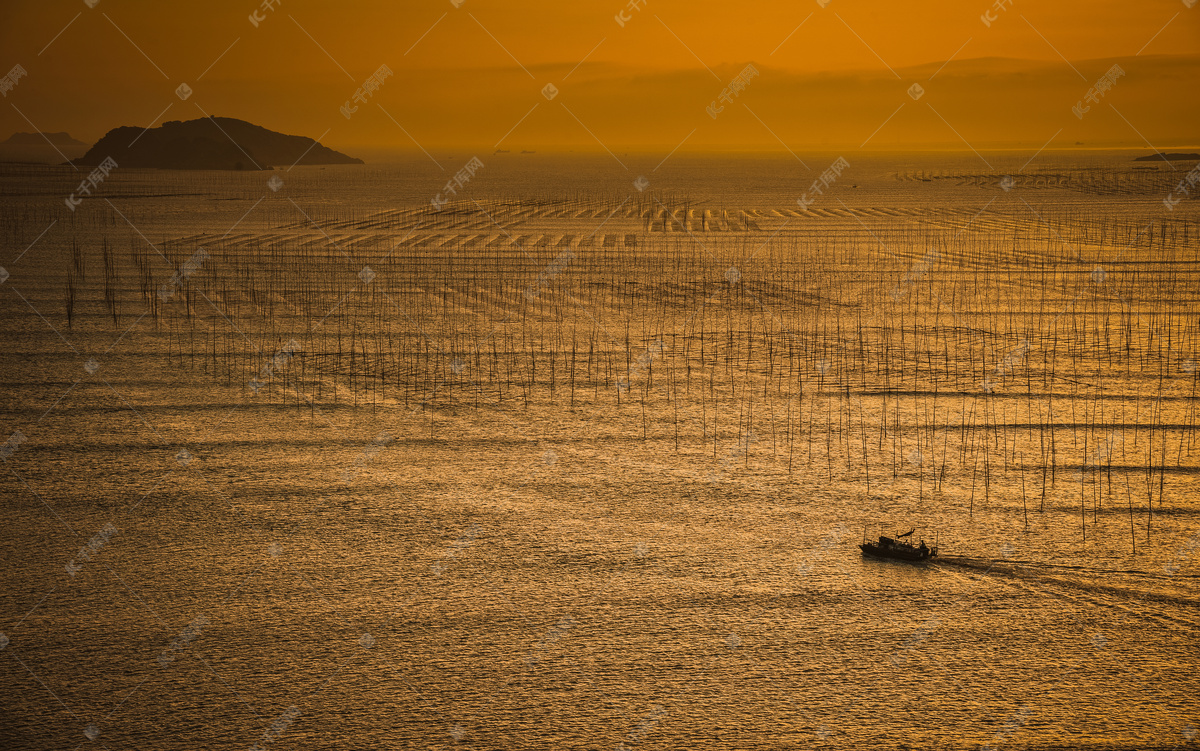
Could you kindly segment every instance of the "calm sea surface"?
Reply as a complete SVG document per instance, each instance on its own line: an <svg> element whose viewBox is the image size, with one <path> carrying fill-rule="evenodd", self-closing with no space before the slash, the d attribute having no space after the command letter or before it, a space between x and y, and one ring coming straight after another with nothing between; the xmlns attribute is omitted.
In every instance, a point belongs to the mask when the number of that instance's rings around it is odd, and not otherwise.
<svg viewBox="0 0 1200 751"><path fill-rule="evenodd" d="M991 389L941 383L936 401L911 382L886 401L846 363L797 377L806 393L785 405L778 356L759 348L716 368L716 402L703 402L707 371L631 372L629 388L582 371L569 394L561 358L552 392L543 363L529 397L485 357L565 317L579 339L579 363L592 340L625 355L620 295L584 297L586 284L609 290L620 271L575 278L606 251L603 268L656 263L653 218L625 213L640 200L712 212L671 236L695 249L695 278L756 288L790 252L876 242L905 257L889 287L941 236L955 289L984 285L982 296L959 302L963 331L988 329L988 288L1019 250L1085 223L1161 221L1163 190L1125 154L1047 155L1021 174L1026 155L950 156L860 157L803 213L795 202L839 155L769 156L710 158L621 155L628 172L606 156L479 154L485 165L460 193L466 225L407 223L474 154L460 152L390 164L283 171L278 191L260 174L117 172L73 213L62 205L79 180L68 168L0 168L4 220L0 301L0 441L9 440L0 481L0 747L15 749L371 749L1196 748L1200 716L1200 552L1194 361L1198 293L1196 209L1176 209L1171 301L1092 296L1148 332L1175 306L1166 375L1085 352L1078 377L1061 363L1058 382ZM366 357L421 312L424 327L472 320L471 348L440 327L396 363L425 368L442 342L455 353L428 382L456 384L447 401L362 382L296 374L318 324L367 340ZM295 234L345 250L347 286L323 299L329 322L304 315L286 279L307 262L283 260ZM525 281L492 288L468 261L436 285L383 259L428 239L455 258L531 264ZM685 333L710 292L679 276L644 299L667 300L631 356L658 363L654 342ZM925 566L862 559L861 538L912 529L942 553ZM524 318L514 300L563 249L574 250L563 278L576 302L555 296L553 276L539 298L559 312ZM167 294L175 314L157 319L146 301L172 280L161 250L178 266L200 247L217 248L199 265L209 300L182 281ZM1060 466L1043 478L1041 413L1053 399ZM1042 335L1076 291L1069 279L1042 280L1059 297L1032 321ZM722 342L773 324L720 312L711 318ZM845 296L833 307L852 345L855 321L877 314ZM1109 237L1078 251L1084 274L1121 244ZM390 290L372 318L342 319L372 289ZM276 264L280 288L250 293L250 276ZM710 226L746 210L741 232ZM527 236L536 264L514 251L513 236ZM68 274L78 289L71 322L65 317ZM573 203L558 216L537 209L564 196ZM915 344L897 339L888 357L899 363ZM1128 191L1086 190L1086 176ZM976 264L963 247L999 254ZM1003 374L992 353L978 372ZM971 220L971 246L953 238ZM353 278L373 263L378 282ZM115 322L104 289L120 297ZM642 270L629 283L661 282ZM106 283L105 243L115 258ZM245 359L224 355L238 341ZM1154 287L1152 268L1136 284Z"/></svg>

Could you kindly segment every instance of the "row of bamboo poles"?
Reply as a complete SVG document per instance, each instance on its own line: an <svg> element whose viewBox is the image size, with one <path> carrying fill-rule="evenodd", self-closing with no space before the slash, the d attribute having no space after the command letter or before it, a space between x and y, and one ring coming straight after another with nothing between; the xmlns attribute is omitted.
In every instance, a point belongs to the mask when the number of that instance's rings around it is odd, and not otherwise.
<svg viewBox="0 0 1200 751"><path fill-rule="evenodd" d="M559 409L624 415L641 440L747 467L760 456L820 470L830 479L861 478L869 495L914 479L920 501L958 483L975 503L990 504L995 480L1021 487L1022 507L1062 498L1062 482L1078 483L1081 534L1108 503L1145 501L1147 536L1153 507L1166 503L1167 477L1188 479L1200 472L1195 453L1200 316L1196 225L1171 219L1142 224L1110 216L1050 216L1035 224L998 213L967 222L949 215L929 222L884 218L831 231L801 226L789 233L654 234L643 217L690 216L699 206L686 197L646 194L633 202L584 196L456 204L448 209L358 214L341 207L331 235L293 227L164 240L154 249L132 236L123 251L104 238L97 249L73 245L64 301L67 326L75 325L80 287L88 287L88 257L99 255L105 314L119 330L133 315L151 315L170 361L313 414L325 403L423 411L434 437L436 422L459 410ZM618 240L599 243L592 221L532 234L522 218L611 213L630 208L635 219L606 229ZM207 254L194 273L161 292L172 272L185 267L200 246Z"/></svg>

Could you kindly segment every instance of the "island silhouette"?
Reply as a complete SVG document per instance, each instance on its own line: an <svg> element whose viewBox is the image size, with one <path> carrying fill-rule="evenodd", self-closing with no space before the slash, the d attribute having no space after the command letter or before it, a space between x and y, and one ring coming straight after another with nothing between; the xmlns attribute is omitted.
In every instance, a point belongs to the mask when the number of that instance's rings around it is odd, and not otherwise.
<svg viewBox="0 0 1200 751"><path fill-rule="evenodd" d="M1185 161L1200 160L1200 153L1190 152L1192 153L1179 153L1155 154L1136 157L1134 160L1139 162L1163 160L1172 161Z"/></svg>
<svg viewBox="0 0 1200 751"><path fill-rule="evenodd" d="M123 126L110 130L75 163L84 166L98 165L110 156L119 166L167 169L264 170L279 166L345 164L363 164L361 160L323 146L310 137L282 134L240 119L224 117L212 117L185 121L169 121L156 128L146 129L130 126Z"/></svg>
<svg viewBox="0 0 1200 751"><path fill-rule="evenodd" d="M47 142L59 146L86 146L86 143L75 139L65 132L16 132L4 141L0 145L21 146L46 146Z"/></svg>

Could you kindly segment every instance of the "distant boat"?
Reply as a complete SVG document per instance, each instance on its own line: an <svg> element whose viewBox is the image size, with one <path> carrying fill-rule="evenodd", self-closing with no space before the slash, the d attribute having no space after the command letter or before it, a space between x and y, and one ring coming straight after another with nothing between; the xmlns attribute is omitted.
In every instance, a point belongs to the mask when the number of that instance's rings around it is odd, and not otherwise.
<svg viewBox="0 0 1200 751"><path fill-rule="evenodd" d="M915 562L924 560L937 555L938 549L937 543L931 548L922 539L918 545L906 538L911 538L916 529L899 535L894 538L880 535L878 543L864 541L859 546L865 556Z"/></svg>

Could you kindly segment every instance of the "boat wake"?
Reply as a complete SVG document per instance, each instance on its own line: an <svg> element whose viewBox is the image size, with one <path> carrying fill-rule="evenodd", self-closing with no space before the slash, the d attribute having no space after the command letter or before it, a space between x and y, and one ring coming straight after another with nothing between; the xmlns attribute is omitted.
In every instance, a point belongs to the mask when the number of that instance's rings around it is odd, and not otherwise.
<svg viewBox="0 0 1200 751"><path fill-rule="evenodd" d="M1168 627L1200 631L1200 600L1169 588L1181 584L1181 579L1196 579L1193 575L1184 577L1135 571L1126 572L1091 569L1075 566L1060 566L1015 560L990 560L959 556L941 556L932 565L944 571L973 575L977 572L997 582L1017 587L1031 593L1073 602L1082 606L1097 607L1120 611L1127 616L1147 620ZM1121 578L1126 582L1112 582L1112 578Z"/></svg>

